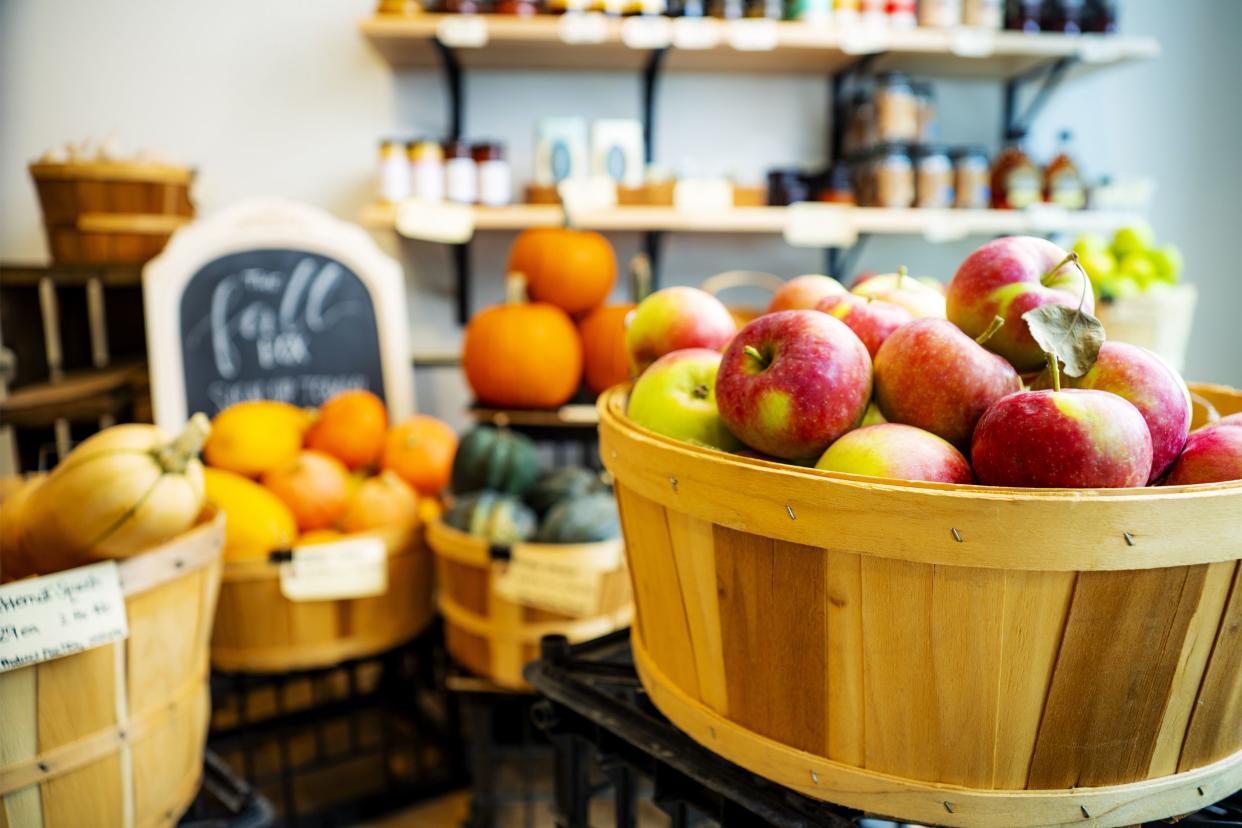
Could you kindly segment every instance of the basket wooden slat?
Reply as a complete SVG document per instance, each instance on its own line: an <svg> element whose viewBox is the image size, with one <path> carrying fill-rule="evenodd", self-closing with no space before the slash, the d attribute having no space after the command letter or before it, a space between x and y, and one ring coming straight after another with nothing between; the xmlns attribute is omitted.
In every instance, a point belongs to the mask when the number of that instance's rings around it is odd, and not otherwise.
<svg viewBox="0 0 1242 828"><path fill-rule="evenodd" d="M280 586L279 565L266 560L226 561L211 645L211 664L219 670L263 673L324 667L382 652L414 638L433 620L434 566L420 527L374 533L384 540L388 553L388 589L384 594L365 598L301 602L285 599Z"/></svg>
<svg viewBox="0 0 1242 828"><path fill-rule="evenodd" d="M174 824L198 792L208 713L207 648L220 574L220 553L224 537L224 517L219 515L159 548L119 563L130 633L127 640L0 674L0 824L7 826L166 826Z"/></svg>
<svg viewBox="0 0 1242 828"><path fill-rule="evenodd" d="M814 797L922 823L971 826L1126 825L1195 810L1242 787L1242 483L1111 491L1042 491L890 482L744 459L669 441L636 426L623 415L625 391L618 388L601 399L601 454L614 476L637 605L633 644L639 674L656 705L690 736L741 765ZM1242 409L1242 393L1218 387L1196 387L1194 391L1225 414Z"/></svg>

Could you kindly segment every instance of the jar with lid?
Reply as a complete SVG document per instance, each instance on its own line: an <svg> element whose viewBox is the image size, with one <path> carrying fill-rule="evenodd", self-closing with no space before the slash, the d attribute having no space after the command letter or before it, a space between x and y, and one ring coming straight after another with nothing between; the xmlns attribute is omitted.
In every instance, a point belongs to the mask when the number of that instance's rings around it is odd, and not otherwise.
<svg viewBox="0 0 1242 828"><path fill-rule="evenodd" d="M864 87L854 91L849 104L843 147L843 154L852 155L864 152L874 144L875 112L870 91Z"/></svg>
<svg viewBox="0 0 1242 828"><path fill-rule="evenodd" d="M768 206L787 206L794 203L808 201L810 196L807 178L801 170L795 169L777 169L768 171Z"/></svg>
<svg viewBox="0 0 1242 828"><path fill-rule="evenodd" d="M832 4L834 22L843 26L851 26L858 23L861 10L861 0L833 0Z"/></svg>
<svg viewBox="0 0 1242 828"><path fill-rule="evenodd" d="M886 142L877 147L872 163L873 175L873 205L877 207L892 208L909 208L915 203L915 177L909 144L898 142Z"/></svg>
<svg viewBox="0 0 1242 828"><path fill-rule="evenodd" d="M1049 163L1044 171L1043 192L1044 201L1069 209L1083 209L1086 205L1086 188L1078 166L1073 156L1072 145L1072 134L1066 129L1059 133L1058 153Z"/></svg>
<svg viewBox="0 0 1242 828"><path fill-rule="evenodd" d="M853 205L856 201L849 168L845 163L835 163L824 173L819 178L819 187L815 199L820 202Z"/></svg>
<svg viewBox="0 0 1242 828"><path fill-rule="evenodd" d="M478 203L488 206L503 206L511 203L512 193L511 169L504 157L504 146L496 142L481 142L473 145L471 153L477 168Z"/></svg>
<svg viewBox="0 0 1242 828"><path fill-rule="evenodd" d="M962 23L962 0L919 0L918 19L919 25L926 27L945 28L953 27Z"/></svg>
<svg viewBox="0 0 1242 828"><path fill-rule="evenodd" d="M1043 0L1007 0L1005 15L1005 28L1030 33L1037 33L1041 31L1041 24Z"/></svg>
<svg viewBox="0 0 1242 828"><path fill-rule="evenodd" d="M786 19L801 21L819 25L826 25L832 21L832 0L791 0L786 7Z"/></svg>
<svg viewBox="0 0 1242 828"><path fill-rule="evenodd" d="M1117 30L1117 0L1086 0L1082 13L1082 27L1084 31L1096 33L1115 34Z"/></svg>
<svg viewBox="0 0 1242 828"><path fill-rule="evenodd" d="M465 14L476 14L487 13L492 10L491 0L442 0L442 9L444 13Z"/></svg>
<svg viewBox="0 0 1242 828"><path fill-rule="evenodd" d="M495 0L495 5L494 9L495 13L504 15L527 16L533 16L541 13L541 3L536 0Z"/></svg>
<svg viewBox="0 0 1242 828"><path fill-rule="evenodd" d="M888 0L885 4L885 11L889 27L896 29L914 29L918 24L917 8L918 0Z"/></svg>
<svg viewBox="0 0 1242 828"><path fill-rule="evenodd" d="M745 0L709 0L708 8L710 16L717 18L730 20L735 19L739 19L745 16L746 8Z"/></svg>
<svg viewBox="0 0 1242 828"><path fill-rule="evenodd" d="M876 28L883 28L888 24L887 5L887 0L859 0L861 20L864 25Z"/></svg>
<svg viewBox="0 0 1242 828"><path fill-rule="evenodd" d="M964 0L962 12L962 21L964 25L989 29L1001 29L1004 22L1004 0Z"/></svg>
<svg viewBox="0 0 1242 828"><path fill-rule="evenodd" d="M954 202L954 171L947 149L940 145L931 144L918 147L915 151L916 181L916 206L922 208L950 208Z"/></svg>
<svg viewBox="0 0 1242 828"><path fill-rule="evenodd" d="M746 18L781 20L783 16L783 0L745 0L745 14Z"/></svg>
<svg viewBox="0 0 1242 828"><path fill-rule="evenodd" d="M389 203L396 203L408 197L410 193L411 180L410 163L406 153L404 142L396 139L385 139L380 142L379 157L379 200Z"/></svg>
<svg viewBox="0 0 1242 828"><path fill-rule="evenodd" d="M875 107L875 137L882 142L911 142L917 140L919 131L918 106L913 87L908 76L897 72L888 72L878 76L874 95Z"/></svg>
<svg viewBox="0 0 1242 828"><path fill-rule="evenodd" d="M1022 148L1017 137L1011 136L1007 145L997 157L993 166L991 178L991 194L993 207L1000 209L1023 209L1039 201L1042 196L1042 178L1039 169Z"/></svg>
<svg viewBox="0 0 1242 828"><path fill-rule="evenodd" d="M966 209L987 209L990 205L991 197L990 174L990 164L986 150L981 146L967 146L955 150L952 154L954 170L954 207Z"/></svg>
<svg viewBox="0 0 1242 828"><path fill-rule="evenodd" d="M937 112L934 89L931 83L926 81L917 81L912 84L917 106L917 142L922 143L932 143L938 138L938 127Z"/></svg>
<svg viewBox="0 0 1242 828"><path fill-rule="evenodd" d="M1084 0L1045 0L1042 11L1041 20L1041 30L1048 32L1060 32L1070 34L1078 34L1083 31L1082 20Z"/></svg>
<svg viewBox="0 0 1242 828"><path fill-rule="evenodd" d="M470 145L458 139L444 143L445 165L445 196L448 201L465 204L475 204L478 200L478 177L477 166L472 155Z"/></svg>
<svg viewBox="0 0 1242 828"><path fill-rule="evenodd" d="M437 202L444 199L444 157L442 148L438 142L426 139L408 144L411 196L422 201Z"/></svg>

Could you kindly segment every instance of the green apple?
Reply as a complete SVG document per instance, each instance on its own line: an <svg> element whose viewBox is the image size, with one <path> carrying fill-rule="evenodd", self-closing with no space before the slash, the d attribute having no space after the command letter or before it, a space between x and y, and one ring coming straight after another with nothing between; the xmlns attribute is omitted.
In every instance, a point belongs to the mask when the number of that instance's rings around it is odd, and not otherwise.
<svg viewBox="0 0 1242 828"><path fill-rule="evenodd" d="M674 439L727 451L735 451L743 446L720 419L715 396L716 378L721 359L720 352L705 348L691 348L671 352L661 357L649 366L636 382L630 394L627 413L639 425Z"/></svg>
<svg viewBox="0 0 1242 828"><path fill-rule="evenodd" d="M1150 225L1143 223L1136 224L1121 228L1115 233L1113 241L1113 252L1120 259L1132 254L1144 252L1154 244L1154 233Z"/></svg>
<svg viewBox="0 0 1242 828"><path fill-rule="evenodd" d="M1108 250L1108 248L1079 253L1079 262L1082 266L1093 283L1108 276L1117 269L1117 261Z"/></svg>
<svg viewBox="0 0 1242 828"><path fill-rule="evenodd" d="M1113 300L1121 299L1136 295L1141 292L1136 282L1126 274L1112 273L1097 283L1101 299Z"/></svg>
<svg viewBox="0 0 1242 828"><path fill-rule="evenodd" d="M1107 253L1109 250L1109 242L1103 235L1096 233L1087 233L1079 237L1075 242L1073 247L1073 251L1079 254L1080 260L1085 258L1090 254L1098 252L1103 252Z"/></svg>
<svg viewBox="0 0 1242 828"><path fill-rule="evenodd" d="M1176 282L1183 272L1184 260L1180 249L1172 244L1165 244L1149 252L1148 257L1155 267L1158 277L1170 283Z"/></svg>
<svg viewBox="0 0 1242 828"><path fill-rule="evenodd" d="M1125 275L1130 278L1142 289L1146 289L1157 277L1157 268L1145 253L1131 253L1120 260L1118 267L1118 273Z"/></svg>

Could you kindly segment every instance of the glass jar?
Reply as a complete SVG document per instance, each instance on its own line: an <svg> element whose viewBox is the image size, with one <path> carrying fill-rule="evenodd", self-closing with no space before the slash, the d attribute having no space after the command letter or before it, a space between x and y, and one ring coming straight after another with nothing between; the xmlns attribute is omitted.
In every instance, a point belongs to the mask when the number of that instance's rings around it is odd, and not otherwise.
<svg viewBox="0 0 1242 828"><path fill-rule="evenodd" d="M980 146L969 146L955 150L952 154L954 169L954 206L958 208L971 209L985 209L989 207L991 199L990 180L990 164L986 150Z"/></svg>
<svg viewBox="0 0 1242 828"><path fill-rule="evenodd" d="M888 27L895 29L911 29L917 27L918 23L917 8L917 0L888 0L885 4L885 11Z"/></svg>
<svg viewBox="0 0 1242 828"><path fill-rule="evenodd" d="M1001 29L1004 22L1004 0L964 0L962 15L963 25L991 29Z"/></svg>
<svg viewBox="0 0 1242 828"><path fill-rule="evenodd" d="M1084 31L1096 33L1115 34L1117 30L1117 22L1118 4L1117 0L1087 0L1083 9L1082 27Z"/></svg>
<svg viewBox="0 0 1242 828"><path fill-rule="evenodd" d="M937 112L934 89L930 83L925 81L920 81L912 83L917 107L917 142L922 143L931 143L936 141L938 137L938 127Z"/></svg>
<svg viewBox="0 0 1242 828"><path fill-rule="evenodd" d="M745 14L746 18L781 20L783 16L783 0L745 0Z"/></svg>
<svg viewBox="0 0 1242 828"><path fill-rule="evenodd" d="M917 140L919 132L918 105L910 79L904 73L889 72L877 76L875 95L875 138L881 142L911 142Z"/></svg>
<svg viewBox="0 0 1242 828"><path fill-rule="evenodd" d="M410 166L403 141L390 139L380 141L379 158L379 197L382 202L396 203L408 197L410 193L411 179Z"/></svg>
<svg viewBox="0 0 1242 828"><path fill-rule="evenodd" d="M442 9L444 13L467 14L476 14L491 12L491 5L490 0L442 0Z"/></svg>
<svg viewBox="0 0 1242 828"><path fill-rule="evenodd" d="M931 144L917 148L915 152L916 178L916 206L922 208L950 208L954 202L954 170L947 149L940 145Z"/></svg>
<svg viewBox="0 0 1242 828"><path fill-rule="evenodd" d="M1042 8L1043 4L1042 0L1007 0L1005 16L1005 28L1030 33L1037 33L1041 31Z"/></svg>
<svg viewBox="0 0 1242 828"><path fill-rule="evenodd" d="M909 145L901 142L888 142L882 144L877 148L872 165L873 173L873 205L877 207L890 208L909 208L915 203L915 176Z"/></svg>
<svg viewBox="0 0 1242 828"><path fill-rule="evenodd" d="M709 0L708 8L710 16L717 18L730 20L743 18L746 10L745 0Z"/></svg>
<svg viewBox="0 0 1242 828"><path fill-rule="evenodd" d="M462 141L449 141L444 146L445 197L448 201L465 204L475 204L478 200L478 176L477 165L472 155L470 146Z"/></svg>
<svg viewBox="0 0 1242 828"><path fill-rule="evenodd" d="M1042 196L1042 179L1039 169L1016 141L1012 140L995 159L991 177L991 188L992 206L998 209L1023 209L1039 201Z"/></svg>
<svg viewBox="0 0 1242 828"><path fill-rule="evenodd" d="M495 0L495 13L504 15L527 16L533 16L541 13L541 4L535 0Z"/></svg>
<svg viewBox="0 0 1242 828"><path fill-rule="evenodd" d="M1070 34L1077 34L1082 32L1082 20L1084 0L1045 0L1042 10L1041 19L1041 30L1048 32L1058 32Z"/></svg>
<svg viewBox="0 0 1242 828"><path fill-rule="evenodd" d="M1086 205L1087 197L1085 184L1077 163L1073 156L1072 135L1067 129L1059 133L1058 153L1047 165L1044 172L1043 189L1043 201L1068 209L1083 209Z"/></svg>
<svg viewBox="0 0 1242 828"><path fill-rule="evenodd" d="M815 199L820 202L852 205L856 203L854 189L851 183L851 175L848 166L841 163L832 165L820 178L820 187Z"/></svg>
<svg viewBox="0 0 1242 828"><path fill-rule="evenodd" d="M808 201L810 197L808 183L805 175L801 170L793 169L778 169L768 171L768 206L787 206L794 203Z"/></svg>
<svg viewBox="0 0 1242 828"><path fill-rule="evenodd" d="M409 160L411 194L413 198L434 203L444 199L444 154L439 142L428 140L421 140L407 145Z"/></svg>
<svg viewBox="0 0 1242 828"><path fill-rule="evenodd" d="M846 132L844 138L843 154L850 155L864 152L874 145L875 113L870 91L866 89L858 89L853 94L849 107Z"/></svg>
<svg viewBox="0 0 1242 828"><path fill-rule="evenodd" d="M962 0L919 0L918 19L919 25L926 27L949 28L961 24L963 11Z"/></svg>
<svg viewBox="0 0 1242 828"><path fill-rule="evenodd" d="M510 167L504 156L504 146L496 142L481 142L473 145L471 152L477 169L478 203L488 206L507 206L512 200L512 179Z"/></svg>

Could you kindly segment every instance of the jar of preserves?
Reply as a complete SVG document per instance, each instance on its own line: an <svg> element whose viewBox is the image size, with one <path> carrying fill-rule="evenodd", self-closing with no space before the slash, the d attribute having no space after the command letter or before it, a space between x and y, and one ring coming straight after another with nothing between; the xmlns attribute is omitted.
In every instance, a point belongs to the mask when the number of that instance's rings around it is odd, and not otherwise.
<svg viewBox="0 0 1242 828"><path fill-rule="evenodd" d="M918 147L915 152L916 184L916 206L922 208L948 208L954 205L954 170L947 149L940 145L931 144Z"/></svg>
<svg viewBox="0 0 1242 828"><path fill-rule="evenodd" d="M410 166L403 140L387 139L380 142L379 157L379 197L382 202L395 203L409 197L411 181Z"/></svg>
<svg viewBox="0 0 1242 828"><path fill-rule="evenodd" d="M998 209L1023 209L1041 200L1042 194L1042 178L1039 169L1021 147L1018 141L1011 138L1010 142L995 159L991 177L991 188L992 206Z"/></svg>
<svg viewBox="0 0 1242 828"><path fill-rule="evenodd" d="M1115 34L1117 30L1117 0L1086 0L1082 14L1082 27L1084 31L1096 33Z"/></svg>
<svg viewBox="0 0 1242 828"><path fill-rule="evenodd" d="M915 175L909 145L901 142L888 142L880 145L877 149L872 163L873 177L873 205L877 207L892 208L910 208L915 202Z"/></svg>
<svg viewBox="0 0 1242 828"><path fill-rule="evenodd" d="M768 172L768 206L786 206L798 202L804 202L810 199L809 187L806 175L800 170L794 169L777 169Z"/></svg>
<svg viewBox="0 0 1242 828"><path fill-rule="evenodd" d="M963 25L989 29L1001 29L1004 23L1004 5L1003 0L964 0L962 12Z"/></svg>
<svg viewBox="0 0 1242 828"><path fill-rule="evenodd" d="M535 0L495 0L495 13L500 14L520 16L533 16L541 13L540 3Z"/></svg>
<svg viewBox="0 0 1242 828"><path fill-rule="evenodd" d="M848 166L842 163L835 163L820 178L820 185L815 199L820 202L852 205L856 203L854 189L851 182L851 175Z"/></svg>
<svg viewBox="0 0 1242 828"><path fill-rule="evenodd" d="M867 89L861 88L854 91L849 106L843 150L843 155L852 155L864 152L874 144L875 115L871 92Z"/></svg>
<svg viewBox="0 0 1242 828"><path fill-rule="evenodd" d="M955 150L952 154L954 170L954 206L958 208L971 209L985 209L990 206L991 196L989 159L986 150L980 146L967 146Z"/></svg>
<svg viewBox="0 0 1242 828"><path fill-rule="evenodd" d="M1041 16L1041 30L1048 32L1060 32L1070 34L1078 34L1083 31L1082 22L1084 0L1045 0Z"/></svg>
<svg viewBox="0 0 1242 828"><path fill-rule="evenodd" d="M928 143L935 142L938 137L938 127L937 112L934 89L930 82L922 81L912 83L917 107L917 136L916 140L920 143Z"/></svg>
<svg viewBox="0 0 1242 828"><path fill-rule="evenodd" d="M1072 155L1072 135L1067 129L1059 133L1058 153L1044 170L1043 197L1045 202L1052 203L1067 209L1084 209L1087 200L1086 187L1078 166Z"/></svg>
<svg viewBox="0 0 1242 828"><path fill-rule="evenodd" d="M919 0L918 19L919 25L926 27L949 28L962 24L962 0Z"/></svg>
<svg viewBox="0 0 1242 828"><path fill-rule="evenodd" d="M410 174L410 187L412 198L435 203L444 199L444 157L442 148L439 142L425 139L407 145Z"/></svg>
<svg viewBox="0 0 1242 828"><path fill-rule="evenodd" d="M783 0L746 0L744 13L747 18L781 20L784 13Z"/></svg>
<svg viewBox="0 0 1242 828"><path fill-rule="evenodd" d="M465 204L475 204L478 200L478 182L477 167L468 144L462 141L448 141L444 146L445 163L444 167L445 177L445 196L448 201Z"/></svg>
<svg viewBox="0 0 1242 828"><path fill-rule="evenodd" d="M918 25L917 6L917 0L886 0L885 11L889 27L896 29L909 29L914 28Z"/></svg>
<svg viewBox="0 0 1242 828"><path fill-rule="evenodd" d="M480 142L472 146L471 153L477 169L478 203L488 206L507 206L512 200L512 184L510 167L504 156L504 146L496 142Z"/></svg>
<svg viewBox="0 0 1242 828"><path fill-rule="evenodd" d="M744 17L746 9L745 0L709 0L708 8L710 16L721 19L732 20Z"/></svg>
<svg viewBox="0 0 1242 828"><path fill-rule="evenodd" d="M918 105L909 77L902 73L888 72L878 76L874 95L875 107L875 136L881 142L912 142L917 140L919 132Z"/></svg>
<svg viewBox="0 0 1242 828"><path fill-rule="evenodd" d="M1037 33L1041 31L1042 8L1043 4L1042 0L1007 0L1005 14L1005 28L1030 33Z"/></svg>
<svg viewBox="0 0 1242 828"><path fill-rule="evenodd" d="M490 0L442 0L442 9L444 13L465 14L476 14L491 12L491 4Z"/></svg>

